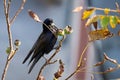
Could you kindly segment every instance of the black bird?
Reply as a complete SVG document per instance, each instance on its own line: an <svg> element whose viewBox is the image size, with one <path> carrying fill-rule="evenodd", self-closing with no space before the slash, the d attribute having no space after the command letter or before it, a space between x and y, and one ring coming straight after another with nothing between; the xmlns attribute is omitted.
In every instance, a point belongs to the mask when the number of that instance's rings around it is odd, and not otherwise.
<svg viewBox="0 0 120 80"><path fill-rule="evenodd" d="M31 65L28 73L30 73L35 65L38 61L44 54L48 54L51 50L53 50L55 44L57 40L57 34L56 36L58 28L54 25L53 20L49 18L48 18L44 20L46 21L43 22L43 31L40 35L37 40L34 44L32 48L29 52L25 59L24 58L23 64L27 61L30 56L32 55L31 60L30 58L29 65L32 61L32 64Z"/></svg>

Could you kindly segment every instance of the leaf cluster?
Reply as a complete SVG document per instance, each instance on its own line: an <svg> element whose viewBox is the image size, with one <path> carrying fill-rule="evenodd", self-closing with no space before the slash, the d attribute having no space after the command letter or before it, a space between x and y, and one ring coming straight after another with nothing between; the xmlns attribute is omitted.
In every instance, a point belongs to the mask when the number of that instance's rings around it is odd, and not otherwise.
<svg viewBox="0 0 120 80"><path fill-rule="evenodd" d="M111 29L112 28L116 28L117 25L120 24L120 17L116 15L108 15L108 14L110 10L110 9L105 8L104 11L104 15L95 15L91 17L90 16L97 10L94 8L90 9L86 9L83 13L82 16L82 20L86 20L87 18L87 21L85 25L88 27L92 24L94 24L100 22L101 28L103 29L107 29L110 24ZM94 29L98 29L96 27L98 26L94 26L96 28Z"/></svg>
<svg viewBox="0 0 120 80"><path fill-rule="evenodd" d="M82 20L87 20L87 22L85 24L86 27L90 27L92 24L95 30L91 31L90 31L88 35L89 35L89 41L99 40L108 38L113 36L113 33L111 33L108 27L109 25L112 29L116 28L116 26L120 24L120 17L116 15L109 15L109 13L111 10L107 8L104 9L100 8L90 8L92 9L87 9L83 11L82 18ZM102 15L96 15L92 16L92 14L97 10L103 10L104 12L104 14ZM100 23L100 29L98 29L98 23Z"/></svg>

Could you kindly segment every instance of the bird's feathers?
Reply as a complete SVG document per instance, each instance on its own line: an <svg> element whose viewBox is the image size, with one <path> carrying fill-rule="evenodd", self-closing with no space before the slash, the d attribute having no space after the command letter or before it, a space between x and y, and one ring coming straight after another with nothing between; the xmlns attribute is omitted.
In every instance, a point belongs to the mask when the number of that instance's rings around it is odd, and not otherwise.
<svg viewBox="0 0 120 80"><path fill-rule="evenodd" d="M46 27L44 24L43 27L43 31L39 37L38 37L37 41L36 41L31 49L26 57L23 62L23 64L27 61L30 56L31 56L31 60L30 58L29 65L31 62L31 65L28 73L30 73L35 65L38 61L44 54L48 54L53 48L57 40L57 38L55 34L56 34L57 27L55 26L50 25L54 22L52 20L48 18L49 19L47 19L43 22L48 26L51 27L49 28L53 30L53 32L50 32L52 31L47 28L44 27Z"/></svg>

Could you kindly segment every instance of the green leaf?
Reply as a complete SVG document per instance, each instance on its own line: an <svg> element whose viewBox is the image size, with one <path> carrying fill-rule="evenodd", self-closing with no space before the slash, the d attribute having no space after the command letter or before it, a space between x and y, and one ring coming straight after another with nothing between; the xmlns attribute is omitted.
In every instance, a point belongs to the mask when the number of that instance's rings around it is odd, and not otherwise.
<svg viewBox="0 0 120 80"><path fill-rule="evenodd" d="M68 25L68 27L67 25L64 29L64 33L67 34L71 34L73 31L72 27Z"/></svg>
<svg viewBox="0 0 120 80"><path fill-rule="evenodd" d="M116 28L117 23L118 19L117 21L118 18L115 16L110 16L110 25L112 28Z"/></svg>
<svg viewBox="0 0 120 80"><path fill-rule="evenodd" d="M108 16L103 16L99 19L101 19L100 23L103 29L106 29L108 26L110 19L110 17Z"/></svg>
<svg viewBox="0 0 120 80"><path fill-rule="evenodd" d="M57 33L58 36L64 36L65 35L65 31L61 29L59 29Z"/></svg>
<svg viewBox="0 0 120 80"><path fill-rule="evenodd" d="M10 48L9 46L6 50L6 53L9 54L10 52Z"/></svg>

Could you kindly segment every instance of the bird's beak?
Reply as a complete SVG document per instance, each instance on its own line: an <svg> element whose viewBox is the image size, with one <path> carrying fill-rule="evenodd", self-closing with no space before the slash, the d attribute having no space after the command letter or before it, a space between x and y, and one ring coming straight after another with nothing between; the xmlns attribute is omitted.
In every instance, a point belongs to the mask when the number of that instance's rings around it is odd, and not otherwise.
<svg viewBox="0 0 120 80"><path fill-rule="evenodd" d="M55 24L55 23L50 24L52 25L55 30L57 30L58 29Z"/></svg>
<svg viewBox="0 0 120 80"><path fill-rule="evenodd" d="M53 26L55 26L55 23L50 24Z"/></svg>

